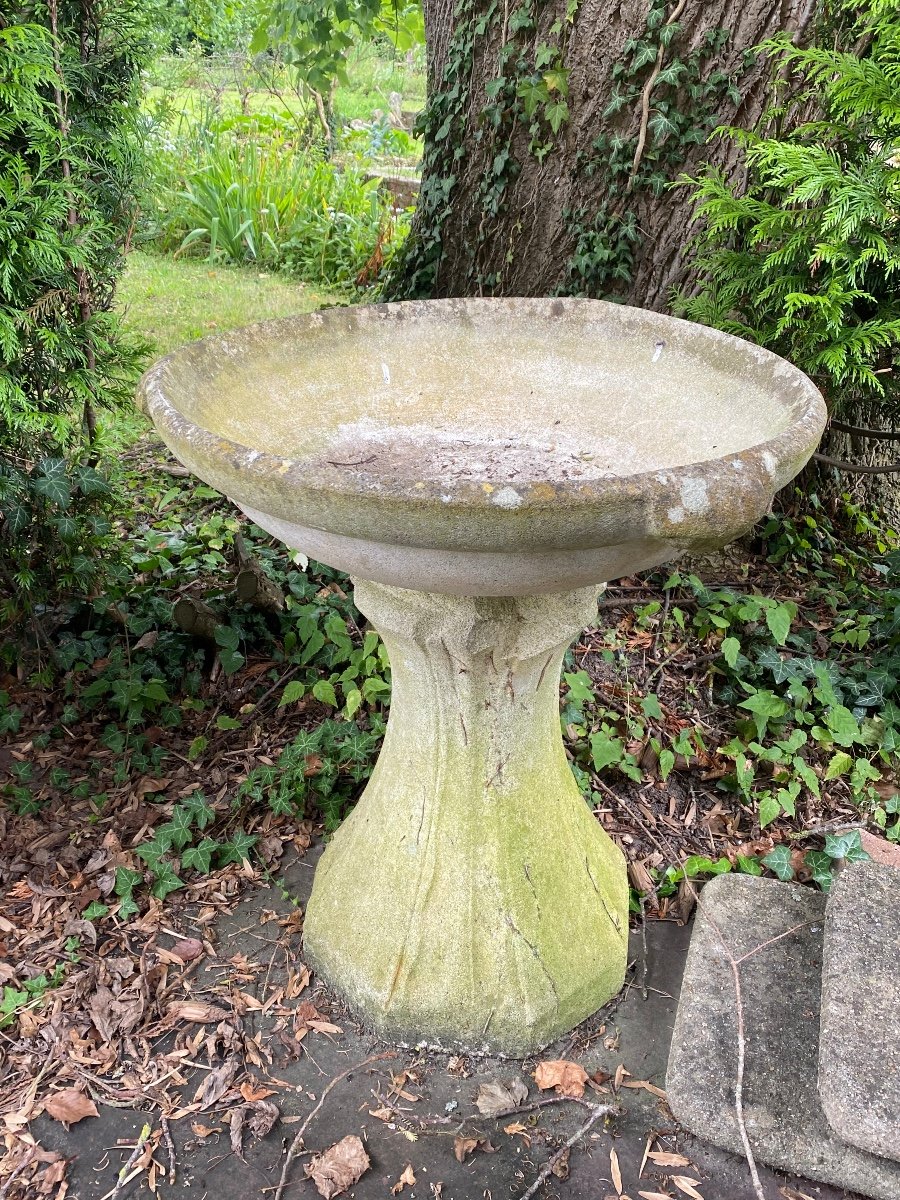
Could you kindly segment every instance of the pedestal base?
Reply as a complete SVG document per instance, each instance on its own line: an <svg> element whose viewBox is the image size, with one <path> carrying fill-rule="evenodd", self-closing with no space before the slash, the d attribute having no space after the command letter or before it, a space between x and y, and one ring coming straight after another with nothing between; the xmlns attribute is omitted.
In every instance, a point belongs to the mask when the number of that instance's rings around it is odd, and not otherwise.
<svg viewBox="0 0 900 1200"><path fill-rule="evenodd" d="M595 617L598 587L540 597L483 599L420 593L359 581L355 600L384 638L392 665L393 693L385 745L364 795L322 856L305 918L306 957L378 1033L394 1039L524 1057L569 1030L617 993L623 983L627 948L627 884L623 856L592 815L576 786L562 748L557 685L565 647Z"/></svg>

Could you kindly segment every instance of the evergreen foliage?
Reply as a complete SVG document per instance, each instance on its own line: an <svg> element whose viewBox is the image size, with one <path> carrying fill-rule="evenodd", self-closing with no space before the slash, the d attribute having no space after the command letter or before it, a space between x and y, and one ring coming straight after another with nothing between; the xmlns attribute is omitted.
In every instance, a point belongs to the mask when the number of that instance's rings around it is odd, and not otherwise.
<svg viewBox="0 0 900 1200"><path fill-rule="evenodd" d="M801 49L784 36L767 44L779 82L790 97L770 110L756 131L722 130L742 146L746 171L745 187L739 187L714 170L693 181L703 228L695 243L702 269L700 293L680 298L679 307L687 316L766 345L801 367L820 384L833 412L851 416L860 410L891 423L900 416L900 93L900 7L873 0L861 8L840 6L816 46Z"/></svg>
<svg viewBox="0 0 900 1200"><path fill-rule="evenodd" d="M86 593L113 542L108 517L110 486L97 466L97 411L130 399L143 347L125 339L110 305L134 216L133 187L140 160L136 121L139 74L145 58L144 18L133 4L102 4L95 0L49 0L49 4L15 1L0 19L0 575L6 620L71 592Z"/></svg>

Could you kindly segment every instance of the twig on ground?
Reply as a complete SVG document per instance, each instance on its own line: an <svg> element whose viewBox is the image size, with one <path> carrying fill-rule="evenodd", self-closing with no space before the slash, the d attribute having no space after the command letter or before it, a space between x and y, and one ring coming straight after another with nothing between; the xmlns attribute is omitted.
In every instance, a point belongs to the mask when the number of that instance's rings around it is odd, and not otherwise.
<svg viewBox="0 0 900 1200"><path fill-rule="evenodd" d="M397 1051L386 1051L372 1056L352 1066L333 1078L325 1088L316 1105L307 1116L298 1130L288 1150L273 1200L281 1200L290 1167L299 1154L302 1141L305 1133L313 1119L321 1109L326 1099L334 1087L348 1076L374 1062L397 1057Z"/></svg>
<svg viewBox="0 0 900 1200"><path fill-rule="evenodd" d="M787 837L791 840L801 840L822 834L866 828L868 823L864 821L852 822L838 819L822 823L798 832L788 832Z"/></svg>
<svg viewBox="0 0 900 1200"><path fill-rule="evenodd" d="M555 1165L576 1142L586 1135L596 1122L602 1117L620 1112L621 1108L617 1105L604 1104L593 1107L591 1115L587 1121L569 1138L563 1146L552 1155L528 1190L521 1195L520 1200L531 1200L550 1176Z"/></svg>
<svg viewBox="0 0 900 1200"><path fill-rule="evenodd" d="M161 1116L161 1127L164 1141L168 1152L169 1172L167 1183L171 1186L175 1184L177 1167L174 1143L172 1138L168 1120L165 1116Z"/></svg>
<svg viewBox="0 0 900 1200"><path fill-rule="evenodd" d="M0 1200L5 1200L10 1188L17 1177L33 1162L36 1152L35 1148L31 1148L20 1163L11 1173L0 1189Z"/></svg>
<svg viewBox="0 0 900 1200"><path fill-rule="evenodd" d="M128 1160L119 1172L115 1186L100 1199L103 1200L116 1200L123 1188L143 1170L143 1166L132 1169L144 1151L151 1133L151 1128L150 1124L145 1124L142 1128L138 1141Z"/></svg>

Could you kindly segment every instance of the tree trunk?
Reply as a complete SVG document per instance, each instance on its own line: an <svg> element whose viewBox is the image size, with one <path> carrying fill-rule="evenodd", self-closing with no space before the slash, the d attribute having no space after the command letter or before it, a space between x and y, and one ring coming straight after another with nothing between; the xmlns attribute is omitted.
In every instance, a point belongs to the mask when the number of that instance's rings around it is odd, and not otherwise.
<svg viewBox="0 0 900 1200"><path fill-rule="evenodd" d="M425 0L431 92L425 116L426 144L422 189L413 234L389 289L395 297L421 296L574 294L609 298L658 309L667 307L672 290L691 287L690 262L683 250L691 232L692 205L688 189L669 190L670 183L711 163L730 173L736 169L737 151L729 139L706 140L718 124L753 125L767 102L771 66L749 49L782 30L802 38L814 18L815 0L499 0L460 0L453 6L445 0Z"/></svg>

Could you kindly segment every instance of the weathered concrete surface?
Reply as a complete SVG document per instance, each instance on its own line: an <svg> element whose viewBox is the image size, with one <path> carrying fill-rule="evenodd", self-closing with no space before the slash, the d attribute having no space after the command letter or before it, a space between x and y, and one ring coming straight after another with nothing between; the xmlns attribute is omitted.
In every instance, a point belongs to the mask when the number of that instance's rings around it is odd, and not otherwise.
<svg viewBox="0 0 900 1200"><path fill-rule="evenodd" d="M393 695L385 744L367 790L322 856L303 931L307 958L377 1033L408 1043L525 1056L572 1029L618 992L624 980L628 937L628 889L623 855L590 812L574 781L564 753L559 723L558 679L565 646L596 614L597 587L559 595L503 599L430 595L356 581L356 602L383 636L392 664Z"/></svg>
<svg viewBox="0 0 900 1200"><path fill-rule="evenodd" d="M819 1093L824 1111L835 1133L844 1141L871 1153L900 1161L900 872L896 868L862 861L843 870L835 882L828 904L825 931L819 1071Z"/></svg>
<svg viewBox="0 0 900 1200"><path fill-rule="evenodd" d="M417 1183L402 1192L403 1200L516 1200L526 1192L552 1154L585 1122L585 1109L569 1101L517 1116L493 1121L480 1115L473 1102L481 1083L519 1079L529 1088L528 1103L538 1099L530 1062L519 1064L488 1058L465 1058L455 1073L447 1056L399 1050L397 1058L377 1063L335 1086L304 1138L307 1151L320 1152L350 1133L364 1137L373 1166L349 1193L357 1200L387 1200L407 1164L412 1164ZM243 1018L247 1034L262 1033L262 1045L275 1056L272 1065L249 1073L278 1090L272 1097L284 1117L261 1143L247 1140L243 1158L230 1153L228 1128L221 1108L171 1123L177 1162L176 1186L160 1180L159 1200L271 1200L287 1146L332 1077L384 1048L355 1026L323 993L313 992L317 1009L343 1027L342 1035L309 1034L302 1057L284 1061L275 1013L247 1012ZM538 1194L540 1200L602 1200L616 1195L611 1180L610 1151L616 1149L624 1193L636 1200L640 1190L682 1196L667 1180L674 1173L696 1179L704 1200L756 1200L745 1161L679 1131L661 1098L643 1088L620 1088L624 1112L607 1125L602 1122L570 1152L568 1180L552 1176ZM647 927L647 999L642 998L643 957L640 936L631 939L636 978L617 1001L541 1057L570 1059L613 1076L620 1065L630 1073L625 1079L662 1086L689 930L653 922ZM101 1105L99 1118L83 1121L69 1130L43 1116L31 1127L43 1145L70 1156L68 1200L98 1200L110 1192L145 1119L158 1129L157 1116ZM230 956L241 955L264 966L244 988L264 1000L268 991L283 985L287 969L297 969L296 945L286 953L273 922L260 923L265 909L288 915L292 906L274 889L260 889L210 931L222 954L198 972L197 991L218 983ZM788 1185L818 1200L853 1200L846 1192L760 1169L767 1198L781 1200L780 1186ZM404 1068L419 1074L405 1089L423 1098L414 1104L394 1097L398 1119L387 1122L369 1116L379 1105L371 1089L386 1097ZM310 854L285 871L285 886L305 904L311 885L315 855ZM467 1136L487 1135L496 1152L478 1149L460 1164L453 1153L454 1132L461 1127ZM649 1137L657 1149L684 1154L691 1165L666 1169L642 1162ZM304 1156L295 1163L284 1200L317 1198L313 1184L303 1179ZM120 1192L121 1200L150 1197L145 1174ZM188 1098L206 1074L191 1071L183 1092ZM202 1138L190 1127L197 1120L222 1131ZM453 1125L428 1124L453 1105ZM506 1133L504 1127L518 1121L525 1127L530 1143L519 1133ZM612 1098L588 1093L592 1101Z"/></svg>
<svg viewBox="0 0 900 1200"><path fill-rule="evenodd" d="M703 890L688 957L667 1074L668 1099L675 1117L696 1135L740 1154L741 1142L734 1104L738 1051L738 1029L734 983L729 957L739 960L746 1056L743 1090L745 1126L755 1155L763 1162L828 1183L854 1189L877 1200L896 1200L900 1193L900 1166L842 1143L827 1122L817 1091L822 951L826 898L808 888L749 876L719 876Z"/></svg>
<svg viewBox="0 0 900 1200"><path fill-rule="evenodd" d="M351 307L251 326L187 346L153 366L140 387L140 401L174 454L204 480L226 493L264 528L310 556L360 578L427 592L504 596L563 591L620 577L695 550L716 548L749 529L808 459L820 438L827 412L816 388L802 373L774 354L720 332L648 311L586 299L479 298Z"/></svg>

